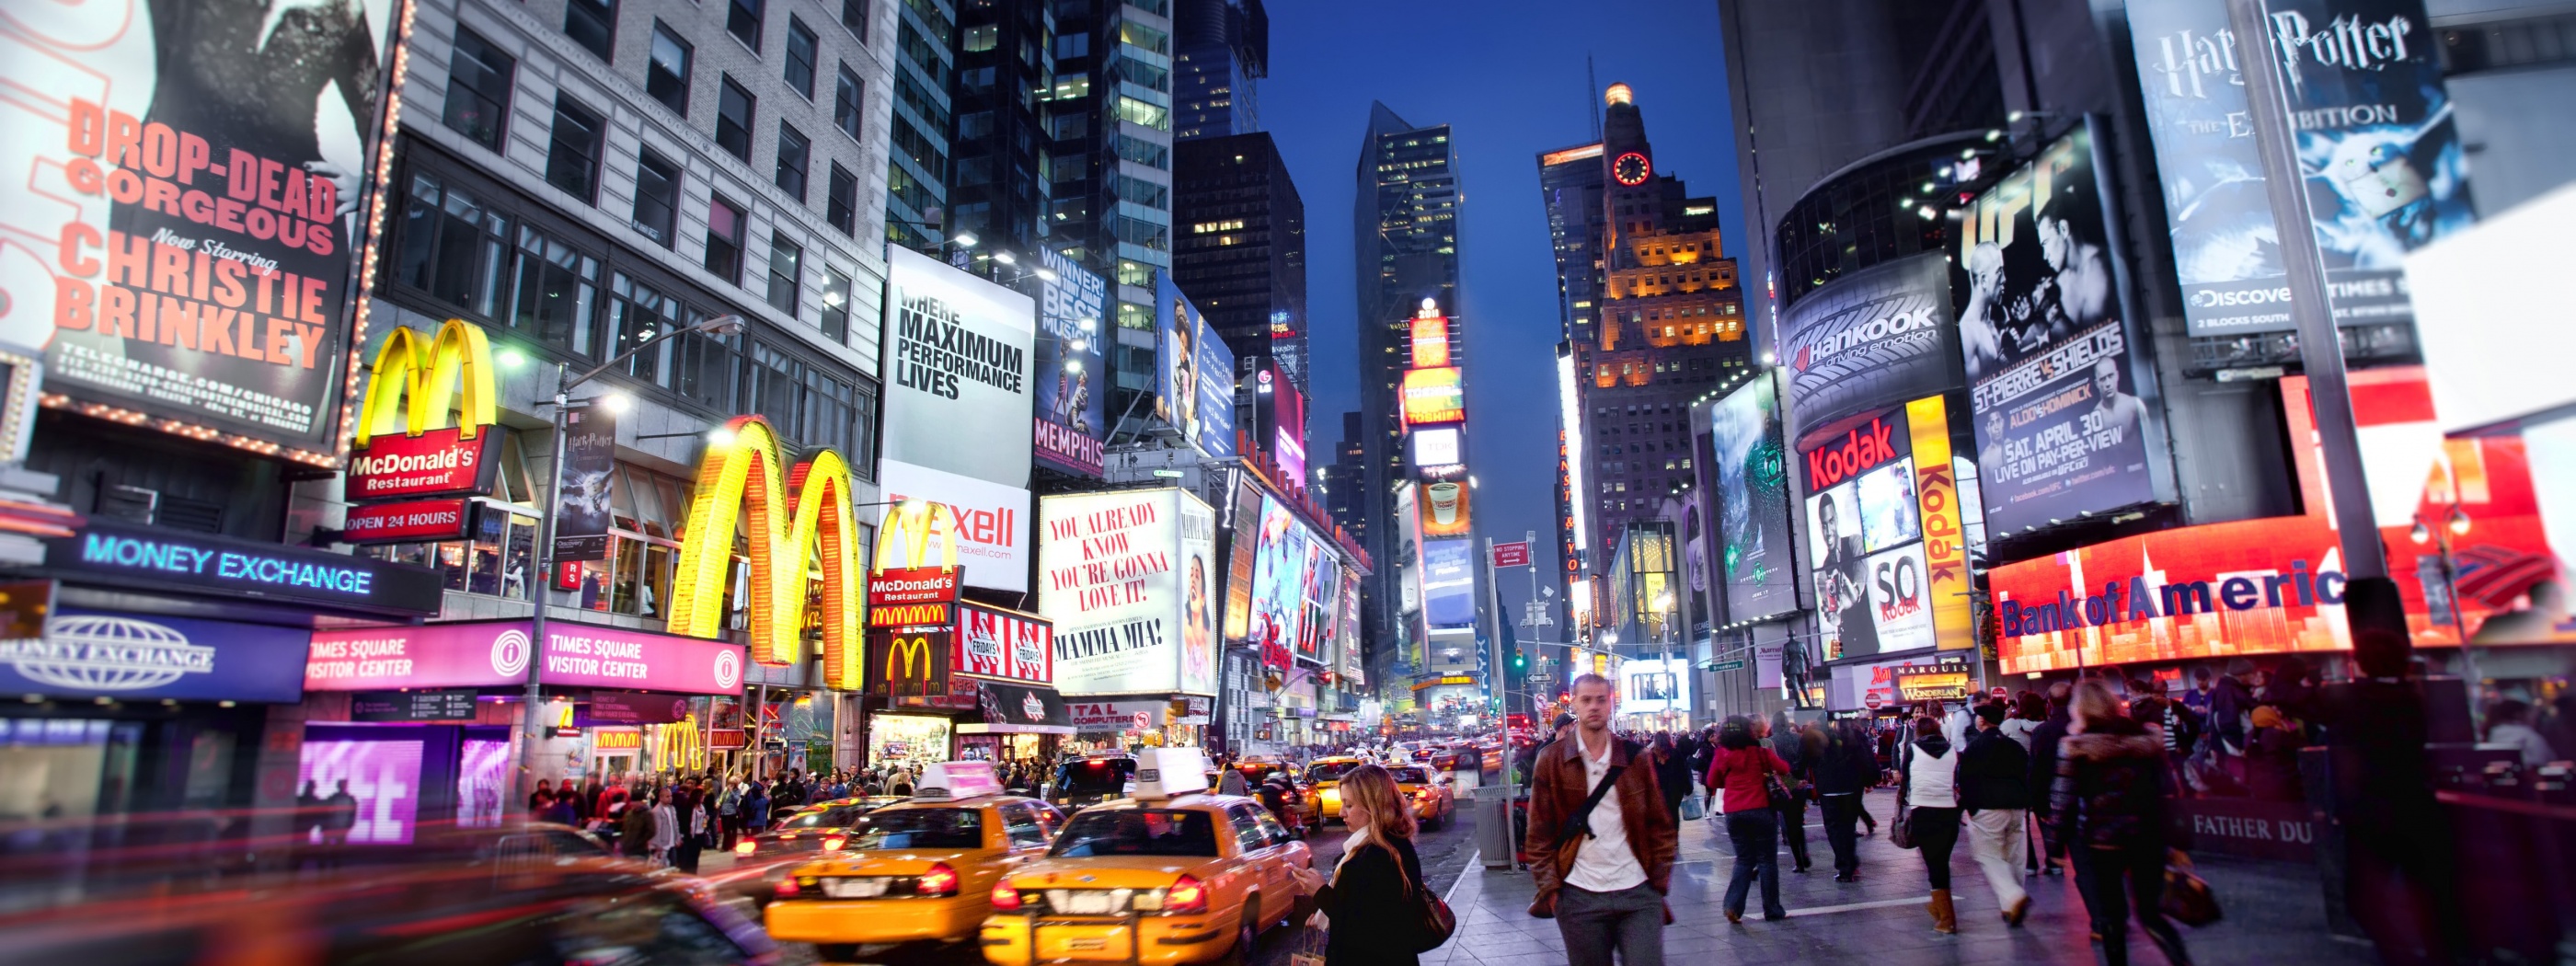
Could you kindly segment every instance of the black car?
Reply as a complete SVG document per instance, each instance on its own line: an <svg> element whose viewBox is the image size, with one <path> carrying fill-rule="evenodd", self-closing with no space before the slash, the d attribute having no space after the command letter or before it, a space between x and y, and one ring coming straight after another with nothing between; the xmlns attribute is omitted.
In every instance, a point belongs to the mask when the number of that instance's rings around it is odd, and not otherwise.
<svg viewBox="0 0 2576 966"><path fill-rule="evenodd" d="M1069 814L1100 803L1125 797L1133 787L1136 761L1132 756L1123 755L1089 755L1065 759L1059 766L1044 798Z"/></svg>

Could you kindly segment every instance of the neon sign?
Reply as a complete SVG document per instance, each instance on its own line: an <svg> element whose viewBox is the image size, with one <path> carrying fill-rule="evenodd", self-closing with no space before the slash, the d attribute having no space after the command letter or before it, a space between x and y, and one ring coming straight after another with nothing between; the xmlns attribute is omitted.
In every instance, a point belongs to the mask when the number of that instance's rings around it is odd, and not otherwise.
<svg viewBox="0 0 2576 966"><path fill-rule="evenodd" d="M800 657L802 630L809 615L806 562L819 557L823 584L820 599L824 682L827 687L852 691L862 684L861 573L857 552L860 524L852 506L850 469L837 451L821 448L787 472L776 435L763 417L745 414L729 421L730 442L710 446L698 471L687 529L673 577L670 629L703 639L721 636L725 614L724 597L737 520L749 513L750 659L761 664L784 665Z"/></svg>

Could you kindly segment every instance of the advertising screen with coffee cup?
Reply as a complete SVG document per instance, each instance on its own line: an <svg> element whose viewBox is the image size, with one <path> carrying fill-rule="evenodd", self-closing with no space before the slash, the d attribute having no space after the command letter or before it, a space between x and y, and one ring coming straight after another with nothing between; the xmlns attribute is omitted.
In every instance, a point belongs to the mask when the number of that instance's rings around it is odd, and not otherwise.
<svg viewBox="0 0 2576 966"><path fill-rule="evenodd" d="M1426 538L1432 539L1469 536L1471 532L1469 509L1470 487L1463 481L1452 480L1422 484L1422 498L1418 501L1421 517L1421 531Z"/></svg>

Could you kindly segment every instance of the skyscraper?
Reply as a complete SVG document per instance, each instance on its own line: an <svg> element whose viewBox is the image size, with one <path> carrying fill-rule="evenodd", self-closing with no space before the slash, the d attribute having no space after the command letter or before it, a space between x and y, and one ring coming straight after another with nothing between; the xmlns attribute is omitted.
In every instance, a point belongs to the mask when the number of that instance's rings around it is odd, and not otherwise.
<svg viewBox="0 0 2576 966"><path fill-rule="evenodd" d="M1266 76L1268 20L1261 0L1179 0L1172 11L1179 44L1175 60L1176 140L1244 134L1260 130L1256 82Z"/></svg>
<svg viewBox="0 0 2576 966"><path fill-rule="evenodd" d="M1051 91L1055 21L1049 4L974 0L960 6L955 54L957 82L953 92L947 232L974 232L980 248L998 248L1024 254L1049 244L1053 159L1046 129L1052 97L1032 96L1035 91Z"/></svg>
<svg viewBox="0 0 2576 966"><path fill-rule="evenodd" d="M1601 193L1607 178L1601 161L1602 145L1597 142L1540 153L1538 160L1543 205L1548 217L1551 247L1557 270L1561 331L1564 341L1559 342L1560 462L1556 495L1558 565L1569 589L1584 571L1591 540L1590 519L1579 511L1576 494L1583 469L1576 463L1585 429L1572 370L1572 340L1578 324L1588 325L1599 315L1604 266L1600 243L1607 221Z"/></svg>
<svg viewBox="0 0 2576 966"><path fill-rule="evenodd" d="M1405 385L1417 375L1416 342L1437 338L1450 379L1462 371L1457 311L1459 200L1456 161L1448 125L1414 125L1378 102L1373 105L1358 161L1353 227L1363 447L1366 456L1364 509L1370 554L1381 563L1367 588L1376 596L1378 653L1371 656L1372 678L1390 698L1405 699L1404 674L1419 673L1457 647L1428 648L1423 611L1403 609L1409 581L1419 590L1424 578L1423 541L1408 538L1417 528L1399 526L1399 505L1412 506L1417 474L1407 455ZM1462 445L1448 455L1462 477L1466 457ZM1468 593L1477 585L1472 568L1459 564ZM1425 387L1434 393L1457 390L1455 385Z"/></svg>
<svg viewBox="0 0 2576 966"><path fill-rule="evenodd" d="M1734 260L1724 253L1714 198L1689 196L1680 178L1658 171L1639 109L1628 86L1614 83L1605 93L1604 139L1593 159L1597 181L1568 170L1588 147L1556 152L1540 158L1560 270L1579 427L1569 427L1569 460L1581 460L1585 492L1571 494L1574 512L1585 517L1593 565L1604 563L1609 537L1632 521L1658 519L1692 479L1688 410L1690 401L1747 369L1751 354ZM1598 187L1598 220L1576 232L1571 196L1589 191ZM1598 256L1587 260L1578 246L1589 244Z"/></svg>
<svg viewBox="0 0 2576 966"><path fill-rule="evenodd" d="M951 115L950 82L953 74L955 21L954 5L948 0L918 0L895 5L896 45L892 83L894 89L886 212L887 237L893 242L917 249L937 250L948 233L945 217Z"/></svg>
<svg viewBox="0 0 2576 966"><path fill-rule="evenodd" d="M1275 358L1302 394L1307 392L1305 227L1302 201L1269 133L1249 133L1180 142L1177 148L1175 283L1198 305L1242 366L1257 358Z"/></svg>

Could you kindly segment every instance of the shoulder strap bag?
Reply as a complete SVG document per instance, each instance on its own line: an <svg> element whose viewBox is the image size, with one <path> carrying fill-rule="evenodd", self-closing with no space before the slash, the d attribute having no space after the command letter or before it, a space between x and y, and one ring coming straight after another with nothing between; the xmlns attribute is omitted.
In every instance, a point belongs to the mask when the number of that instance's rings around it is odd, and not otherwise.
<svg viewBox="0 0 2576 966"><path fill-rule="evenodd" d="M1627 765L1612 765L1579 806L1560 825L1555 851L1549 858L1557 872L1554 882L1539 891L1528 911L1536 918L1553 918L1556 895L1562 885L1563 878L1572 868L1584 840L1591 836L1588 819L1626 769ZM1579 757L1582 753L1579 744L1575 750Z"/></svg>
<svg viewBox="0 0 2576 966"><path fill-rule="evenodd" d="M1890 824L1889 839L1890 843L1901 849L1912 849L1917 846L1910 827L1910 809L1909 804L1911 763L1914 756L1912 743L1907 742L1900 767L1899 800L1896 814Z"/></svg>

